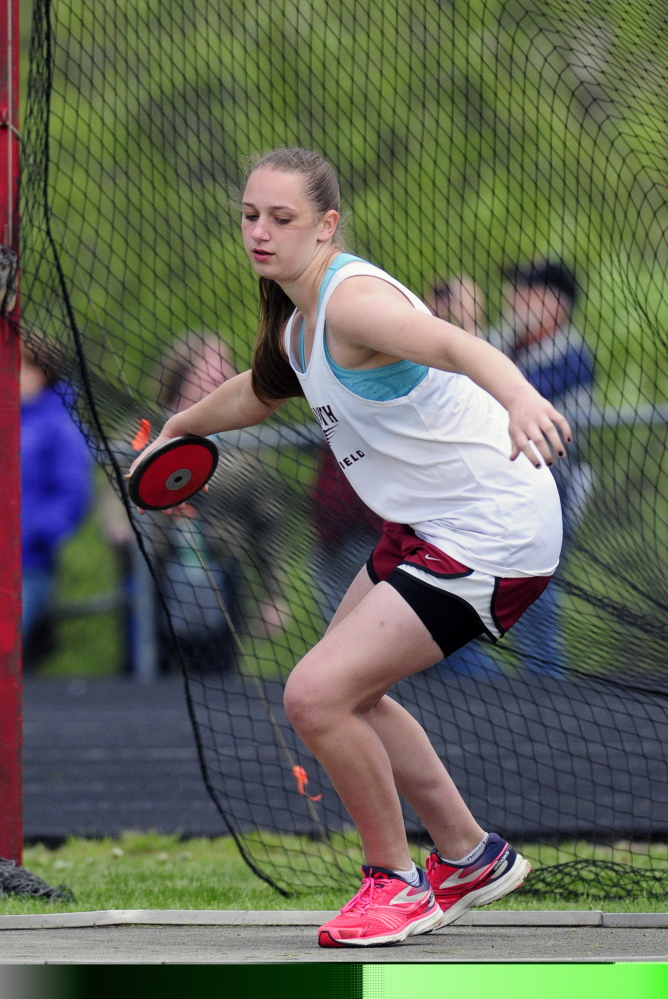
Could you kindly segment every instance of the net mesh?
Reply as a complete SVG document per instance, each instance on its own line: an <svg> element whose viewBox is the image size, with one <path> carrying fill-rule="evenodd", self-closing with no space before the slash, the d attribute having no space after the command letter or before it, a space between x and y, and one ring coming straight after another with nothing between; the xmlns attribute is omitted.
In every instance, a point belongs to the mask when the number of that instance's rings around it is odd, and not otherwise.
<svg viewBox="0 0 668 999"><path fill-rule="evenodd" d="M465 289L475 282L477 330L513 357L571 419L577 441L559 478L568 536L560 571L532 616L494 650L484 642L398 686L396 696L423 724L481 824L513 837L538 867L526 890L570 896L665 894L668 883L667 715L668 367L666 356L668 36L663 5L652 0L478 0L450 5L421 0L264 2L35 0L23 134L22 235L23 336L62 373L61 388L101 462L150 567L162 661L181 662L205 781L226 825L255 871L285 893L357 882L360 851L350 820L321 768L295 736L282 710L282 689L290 668L317 639L341 594L377 539L378 525L349 495L306 404L294 400L262 427L218 436L221 460L209 494L193 501L193 516L175 521L129 509L122 477L150 423L152 429L231 373L249 367L257 314L257 286L240 242L236 204L245 156L282 145L300 145L325 154L340 178L351 247L464 323ZM565 261L581 288L573 312L538 347L520 337L507 267ZM425 838L418 819L406 808L406 823L416 844Z"/></svg>
<svg viewBox="0 0 668 999"><path fill-rule="evenodd" d="M62 884L52 888L40 877L31 873L14 860L9 860L0 857L0 897L12 895L25 895L51 902L62 902L66 903L75 901L73 893L66 885Z"/></svg>

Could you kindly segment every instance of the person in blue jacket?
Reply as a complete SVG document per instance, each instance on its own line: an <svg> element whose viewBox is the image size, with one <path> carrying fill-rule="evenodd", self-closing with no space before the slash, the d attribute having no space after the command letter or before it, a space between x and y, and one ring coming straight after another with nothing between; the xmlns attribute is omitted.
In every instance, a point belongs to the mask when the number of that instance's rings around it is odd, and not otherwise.
<svg viewBox="0 0 668 999"><path fill-rule="evenodd" d="M485 328L483 314L483 292L469 277L435 281L427 290L426 300L436 315L486 339L513 360L532 386L566 416L575 436L567 461L552 468L562 503L565 545L569 542L582 518L594 484L591 467L580 459L579 450L586 432L594 375L594 358L583 337L572 321L572 314L579 292L575 275L561 259L537 259L508 266L504 271L505 280L503 322L497 327ZM523 671L559 676L567 664L558 587L552 586L528 609L512 631L509 641L516 648ZM484 639L478 639L449 657L444 666L449 671L482 678L497 675L501 668Z"/></svg>
<svg viewBox="0 0 668 999"><path fill-rule="evenodd" d="M44 617L53 588L59 547L76 529L89 509L92 493L92 455L81 432L74 422L65 404L63 395L72 390L57 381L57 375L40 349L24 343L21 350L20 388L21 404L21 467L22 489L23 645L28 646L37 626Z"/></svg>
<svg viewBox="0 0 668 999"><path fill-rule="evenodd" d="M594 377L594 358L582 335L572 322L572 314L579 292L575 276L566 263L558 259L540 259L518 264L506 269L505 308L505 325L489 333L488 338L511 358L532 386L565 415L574 433L568 461L552 469L560 495L563 516L565 552L582 518L594 484L591 466L581 460L580 453L587 427ZM525 614L512 635L525 670L560 675L567 661L558 588L553 586Z"/></svg>

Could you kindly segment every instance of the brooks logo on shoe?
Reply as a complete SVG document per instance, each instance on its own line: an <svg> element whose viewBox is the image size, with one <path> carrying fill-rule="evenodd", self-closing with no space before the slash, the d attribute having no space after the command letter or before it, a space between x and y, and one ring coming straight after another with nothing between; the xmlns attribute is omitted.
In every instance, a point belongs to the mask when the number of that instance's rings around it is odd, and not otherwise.
<svg viewBox="0 0 668 999"><path fill-rule="evenodd" d="M510 852L510 850L506 850L498 860L497 860L492 869L492 877L498 873L498 869L503 863L504 869L507 865L507 863Z"/></svg>
<svg viewBox="0 0 668 999"><path fill-rule="evenodd" d="M508 865L508 861L506 859L499 868L495 867L489 880L493 880L501 876L505 871Z"/></svg>

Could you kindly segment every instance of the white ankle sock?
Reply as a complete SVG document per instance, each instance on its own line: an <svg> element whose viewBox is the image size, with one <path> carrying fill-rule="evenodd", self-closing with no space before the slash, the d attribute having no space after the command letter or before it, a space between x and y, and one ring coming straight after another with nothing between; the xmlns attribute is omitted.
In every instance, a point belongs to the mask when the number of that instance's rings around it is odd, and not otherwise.
<svg viewBox="0 0 668 999"><path fill-rule="evenodd" d="M450 865L459 866L467 866L477 860L481 856L484 851L489 839L489 833L487 833L477 846L468 854L460 860L452 860L445 858L439 853L438 854L439 858L444 862Z"/></svg>
<svg viewBox="0 0 668 999"><path fill-rule="evenodd" d="M414 862L409 870L394 870L394 873L399 877L406 881L410 884L416 886L419 884L420 876L415 864Z"/></svg>

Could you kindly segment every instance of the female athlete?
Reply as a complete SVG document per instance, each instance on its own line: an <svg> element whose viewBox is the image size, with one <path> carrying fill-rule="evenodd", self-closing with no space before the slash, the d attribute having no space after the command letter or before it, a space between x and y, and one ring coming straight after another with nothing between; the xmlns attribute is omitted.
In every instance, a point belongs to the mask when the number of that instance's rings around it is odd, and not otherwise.
<svg viewBox="0 0 668 999"><path fill-rule="evenodd" d="M194 406L169 418L155 444L189 432L205 436L258 424L292 396L305 395L339 464L361 499L386 522L383 538L347 592L324 637L294 668L285 687L285 709L299 736L324 767L360 833L366 860L360 892L318 932L321 946L360 946L397 942L451 923L471 907L494 901L521 885L531 866L500 837L479 827L418 722L386 692L394 683L433 664L484 632L497 640L542 592L559 562L561 515L556 487L548 468L570 438L568 422L531 387L510 360L486 342L433 316L415 295L382 270L344 251L338 237L339 189L331 167L313 152L285 148L259 159L248 178L241 207L244 246L260 282L260 326L251 370L231 378ZM415 867L410 856L398 795L408 800L436 844L424 871Z"/></svg>

